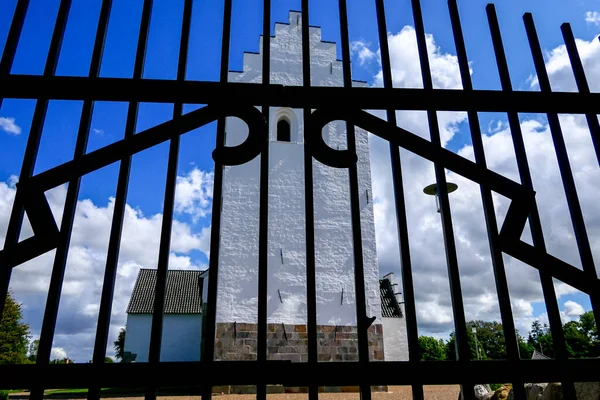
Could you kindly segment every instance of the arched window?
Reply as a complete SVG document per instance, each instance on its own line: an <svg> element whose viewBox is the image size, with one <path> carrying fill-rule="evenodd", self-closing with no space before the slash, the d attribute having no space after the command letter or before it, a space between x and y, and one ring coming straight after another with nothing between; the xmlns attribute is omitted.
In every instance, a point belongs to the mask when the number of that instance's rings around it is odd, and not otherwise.
<svg viewBox="0 0 600 400"><path fill-rule="evenodd" d="M283 118L278 121L277 126L277 141L286 142L290 142L291 140L291 131L290 124L288 120Z"/></svg>

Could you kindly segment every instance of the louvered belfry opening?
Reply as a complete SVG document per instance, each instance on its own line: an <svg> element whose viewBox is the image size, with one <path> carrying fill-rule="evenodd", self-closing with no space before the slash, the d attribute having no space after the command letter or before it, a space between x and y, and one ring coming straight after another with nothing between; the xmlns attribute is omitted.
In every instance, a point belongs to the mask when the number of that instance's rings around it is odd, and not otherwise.
<svg viewBox="0 0 600 400"><path fill-rule="evenodd" d="M370 400L372 386L411 385L414 399L424 399L423 384L461 384L464 398L474 399L473 385L480 382L511 382L516 399L525 399L524 382L561 382L565 398L575 398L575 382L597 382L600 359L570 359L566 353L553 277L589 295L597 322L600 316L600 287L581 210L557 114L585 114L596 156L600 155L600 95L590 92L569 24L561 27L579 92L569 93L551 91L532 14L525 14L523 18L541 91L518 91L512 85L494 4L486 7L494 53L502 87L502 91L475 90L471 82L457 0L449 0L448 8L462 80L462 90L439 90L433 86L420 1L411 0L423 89L394 88L385 21L396 17L384 13L384 0L375 0L382 72L382 86L370 88L352 86L347 0L339 0L341 61L327 63L324 67L330 76L343 71L343 85L326 87L311 85L309 0L302 0L294 22L301 37L301 83L292 87L271 82L271 0L264 0L261 54L247 55L263 65L253 84L229 81L229 52L232 18L232 0L223 0L222 44L219 81L195 81L186 78L193 8L202 14L203 3L184 0L176 78L151 80L143 75L153 0L143 0L132 76L117 78L101 77L100 71L113 0L101 0L88 76L57 75L57 65L72 6L71 0L61 0L53 27L43 75L24 75L11 72L25 20L41 3L19 0L14 8L0 63L0 107L5 99L34 99L35 107L5 241L0 254L0 299L6 299L12 270L41 255L54 251L54 259L36 363L20 365L0 365L0 389L31 389L31 399L39 400L47 388L89 388L88 399L100 398L100 388L144 388L147 399L156 399L157 387L199 387L205 400L212 396L212 387L228 385L255 385L259 400L267 397L267 384L308 388L309 400L316 400L323 386L360 386L361 399ZM170 146L157 270L142 270L138 287L153 287L152 297L145 297L149 291L134 292L128 309L152 313L148 363L105 363L123 220L122 214L113 219L100 300L93 361L86 364L49 364L81 176L119 162L115 209L124 210L132 156L164 142ZM226 214L212 213L208 286L204 308L202 284L171 290L186 272L168 270L180 136L216 121L213 210L222 210L224 168L245 165L260 156L257 292L256 359L247 361L219 361L215 360L221 223ZM269 131L276 124L276 140L289 142L297 124L303 126L303 148L306 267L306 362L289 362L267 358L269 198ZM420 361L412 268L399 149L403 148L434 163L456 334L456 361ZM356 311L357 362L319 362L318 340L322 330L317 319L313 167L315 162L348 171L352 233ZM403 288L394 289L382 281L381 299L390 317L405 314L409 361L377 362L369 358L370 327L375 318L367 312L360 207L369 203L369 192L360 188L357 149L360 129L389 142L396 210L386 218L396 218ZM480 187L507 350L506 360L471 361L445 169L462 176ZM519 113L543 113L548 117L562 180L567 199L582 269L555 258L546 251L519 122ZM506 254L539 271L551 330L556 348L556 359L521 360L503 260ZM81 119L73 159L38 174L34 169L48 105L51 100L82 101ZM203 312L203 360L191 362L160 362L163 316L184 303L187 311ZM477 114L485 112L507 113L519 172L519 183L487 169ZM128 108L125 138L86 153L93 104L100 101L127 102ZM436 112L466 111L472 135L475 162L442 147ZM140 103L172 103L173 119L135 133L137 110ZM397 126L397 111L426 110L431 134L430 141ZM62 221L55 221L45 192L68 182ZM234 118L247 127L248 136L234 146L226 146L226 118ZM321 131L335 120L345 124L347 142L330 146ZM302 110L302 121L273 120L271 107ZM496 222L492 192L509 199L510 204L501 223ZM25 215L32 226L33 237L19 239ZM274 288L269 296L284 305L287 294ZM285 324L276 328L289 340L293 336ZM200 302L183 303L172 296L185 295L185 299L200 298ZM230 321L238 336L248 326ZM184 114L183 104L206 105ZM522 240L524 230L531 229L532 243ZM344 304L348 292L341 292L335 301ZM404 299L402 308L394 294L401 291ZM286 265L286 249L281 250L281 265ZM337 327L327 334L340 335Z"/></svg>

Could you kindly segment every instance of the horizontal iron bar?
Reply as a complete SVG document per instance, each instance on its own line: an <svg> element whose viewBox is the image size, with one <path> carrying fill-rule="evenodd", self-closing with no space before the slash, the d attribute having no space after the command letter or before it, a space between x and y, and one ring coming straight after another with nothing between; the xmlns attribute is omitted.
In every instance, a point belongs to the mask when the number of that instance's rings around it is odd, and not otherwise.
<svg viewBox="0 0 600 400"><path fill-rule="evenodd" d="M482 112L572 113L576 114L587 113L600 114L600 93L573 93L507 92L483 90L473 91L430 89L315 87L289 86L242 83L230 83L142 79L138 80L119 78L51 77L21 75L11 75L0 80L0 97L11 98L73 100L121 101L209 104L220 98L233 98L257 105L318 108L324 106L348 104L360 109L387 109L456 111L475 110Z"/></svg>
<svg viewBox="0 0 600 400"><path fill-rule="evenodd" d="M570 359L562 362L555 360L529 360L511 361L505 360L461 362L457 361L433 361L413 363L403 362L379 362L359 363L337 362L315 363L296 363L276 361L258 362L247 361L237 362L218 361L205 364L201 362L166 362L153 365L148 363L94 364L62 364L40 365L31 364L9 365L0 365L0 389L9 389L38 386L49 388L83 388L99 384L103 387L144 387L151 384L157 387L201 385L207 383L213 386L276 384L295 386L317 385L322 386L397 385L418 384L459 384L466 379L477 382L558 382L567 379L579 382L593 382L598 380L597 372L600 368L600 359Z"/></svg>

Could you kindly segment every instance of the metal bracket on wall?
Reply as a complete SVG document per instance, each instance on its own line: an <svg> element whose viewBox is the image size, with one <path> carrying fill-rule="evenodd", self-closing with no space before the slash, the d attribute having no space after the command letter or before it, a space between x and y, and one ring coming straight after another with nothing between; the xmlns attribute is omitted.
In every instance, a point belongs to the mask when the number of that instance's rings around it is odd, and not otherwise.
<svg viewBox="0 0 600 400"><path fill-rule="evenodd" d="M373 323L376 319L376 316L370 317L365 316L365 317L367 321L366 328L368 329Z"/></svg>

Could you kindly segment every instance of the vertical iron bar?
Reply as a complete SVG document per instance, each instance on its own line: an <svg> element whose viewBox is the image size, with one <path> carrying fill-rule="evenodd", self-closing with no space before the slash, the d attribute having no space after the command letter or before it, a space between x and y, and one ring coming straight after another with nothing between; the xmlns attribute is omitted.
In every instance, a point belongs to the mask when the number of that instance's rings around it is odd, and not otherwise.
<svg viewBox="0 0 600 400"><path fill-rule="evenodd" d="M449 276L455 328L455 334L458 350L457 354L459 363L466 365L470 358L463 301L453 228L444 168L435 162L434 167L438 189L438 196L440 203L440 208L448 271ZM419 0L413 0L412 5L423 84L426 90L433 90L433 85L427 49L423 19ZM437 114L435 110L427 110L428 119L431 141L435 146L442 147L441 142ZM473 383L466 380L461 383L463 398L469 400L474 399ZM388 78L391 86L391 71Z"/></svg>
<svg viewBox="0 0 600 400"><path fill-rule="evenodd" d="M577 86L580 93L590 93L590 89L585 74L582 62L580 58L573 33L570 24L566 23L561 25L561 29L572 68ZM591 137L599 164L600 164L600 124L597 115L593 114L586 114L587 121ZM594 315L598 318L597 314Z"/></svg>
<svg viewBox="0 0 600 400"><path fill-rule="evenodd" d="M540 279L555 349L559 348L561 352L566 353L564 335L562 328L558 303L552 278L552 276L543 271L539 271ZM520 179L523 186L529 190L533 190L533 185L518 114L516 110L509 109L508 114L508 118ZM492 36L493 45L502 88L506 92L512 92L513 90L499 26L490 25L494 32ZM535 205L529 217L529 222L534 246L541 251L546 252L546 248L537 205Z"/></svg>
<svg viewBox="0 0 600 400"><path fill-rule="evenodd" d="M114 278L111 279L110 268L106 268L98 316L98 322L94 347L93 360L94 363L103 363L105 358L106 352L108 332L110 321L110 312L113 294L114 286L111 282L114 282ZM101 63L102 55L108 24L112 4L112 0L103 1L99 19L90 72L90 77L97 77L99 73ZM99 398L99 387L98 394L94 393L96 388L90 388L88 399L92 400Z"/></svg>
<svg viewBox="0 0 600 400"><path fill-rule="evenodd" d="M154 365L160 363L160 358L163 327L163 317L165 298L166 284L168 276L169 257L171 240L173 213L174 207L180 139L180 135L175 135L170 141L167 175L165 186L165 195L163 207L163 213L157 270L157 275L152 318L148 362ZM177 82L183 82L185 79L188 51L189 35L191 22L192 0L186 0L184 4L178 61ZM180 101L173 105L173 119L177 120L183 114L183 105ZM145 399L150 400L156 399L156 385L147 385Z"/></svg>
<svg viewBox="0 0 600 400"><path fill-rule="evenodd" d="M564 23L561 27L567 50L579 92L588 94L590 91L589 87L571 28L570 24ZM587 237L587 233L583 238L583 243L579 246L579 235L574 226L578 243L583 269L588 274L590 280L598 279ZM593 114L586 114L586 118L597 158L600 164L600 125L597 115ZM590 293L590 298L596 322L600 320L600 296L596 293ZM581 218L577 225L585 227L582 217L577 217Z"/></svg>
<svg viewBox="0 0 600 400"><path fill-rule="evenodd" d="M69 182L65 204L62 219L59 244L56 253L53 267L53 271L60 271L60 285L62 288L62 281L67 260L75 213L81 178L76 178ZM88 76L92 78L98 77L103 52L108 21L112 0L105 0L102 4ZM87 99L83 104L75 149L73 159L78 159L84 156L86 151L90 127L94 104L94 101ZM59 301L60 297L60 287L56 300ZM47 362L48 360L41 359L42 362ZM58 309L58 304L56 304L56 313Z"/></svg>
<svg viewBox="0 0 600 400"><path fill-rule="evenodd" d="M259 244L258 267L258 316L257 339L257 359L259 366L267 360L267 301L268 279L268 226L269 222L268 213L268 191L269 159L270 137L264 144L260 157L259 222ZM271 5L270 0L264 0L263 5L262 79L263 87L268 88L270 81L270 21ZM266 400L267 386L261 383L257 387L257 400ZM262 107L262 113L269 128L269 105L265 103Z"/></svg>
<svg viewBox="0 0 600 400"><path fill-rule="evenodd" d="M491 191L487 184L483 182L480 186L482 202L488 235L488 239L494 272L499 304L508 359L515 361L519 359L518 344L510 300L508 285L498 234L498 228ZM468 60L460 19L458 7L456 0L449 0L449 8L451 21L462 83L463 91L472 92L473 87L470 75ZM477 110L468 110L468 116L469 126L477 165L486 170L487 165ZM516 399L525 399L524 382L513 381ZM488 16L491 8L487 7Z"/></svg>
<svg viewBox="0 0 600 400"><path fill-rule="evenodd" d="M348 168L350 188L351 217L353 234L353 246L356 304L359 362L367 369L369 360L368 318L366 304L362 234L359 203L358 162ZM339 9L343 75L343 86L349 89L352 87L352 78L350 64L350 51L346 0L339 0ZM355 126L346 122L347 145L350 153L356 154ZM367 400L371 398L371 385L360 385L361 400Z"/></svg>
<svg viewBox="0 0 600 400"><path fill-rule="evenodd" d="M16 6L7 39L0 62L0 80L10 74L27 11L29 3L29 0L18 1ZM16 195L14 200L4 245L5 248L17 244L23 220L24 210ZM12 268L0 268L0 322L2 318L12 272ZM30 143L33 131L30 132L28 143L24 157L24 163L28 153L35 153L31 159L35 160L39 143L39 137ZM29 177L33 168L33 164L30 168L23 164L19 178ZM0 96L0 110L4 99ZM45 116L45 111L43 111L42 120Z"/></svg>
<svg viewBox="0 0 600 400"><path fill-rule="evenodd" d="M110 315L118 262L123 225L132 156L128 155L121 160L118 177L114 208L111 225L101 300L98 319L97 334L94 347L93 363L103 363L106 352L107 340L110 323ZM152 0L145 0L143 6L133 74L133 79L138 80L142 78L147 44L150 16L152 8ZM133 137L137 120L138 108L138 102L129 102L124 137L126 138ZM100 387L92 387L89 394L90 400L99 398ZM104 18L108 18L108 12Z"/></svg>
<svg viewBox="0 0 600 400"><path fill-rule="evenodd" d="M48 104L48 99L39 99L34 112L33 120L22 170L21 177L30 177L34 169ZM57 16L56 23L50 45L49 53L44 72L44 76L52 76L55 74L68 17L71 4L71 0L62 0L60 4ZM47 352L49 357L52 336L53 333L48 334L48 328L47 318L55 318L57 309L52 311L53 307L47 304L46 307L38 352L38 362L43 355ZM53 273L48 296L48 300L52 306L51 299L56 300L56 306L60 295L60 286L56 286L62 284L62 278L57 281L55 272L57 271L56 264L53 269ZM28 152L31 142L35 142L33 152Z"/></svg>
<svg viewBox="0 0 600 400"><path fill-rule="evenodd" d="M547 113L547 117L561 176L571 218L584 273L593 281L597 280L597 276L579 200L560 124L557 113ZM551 93L552 91L541 48L532 15L527 12L523 17L539 83L542 93ZM589 293L595 316L600 311L598 293ZM564 339L557 349L557 358L567 360L568 356ZM566 382L564 389L566 398L576 397L573 382Z"/></svg>
<svg viewBox="0 0 600 400"><path fill-rule="evenodd" d="M398 146L390 144L390 156L393 184L400 257L401 261L402 277L405 305L407 335L409 352L409 362L416 363L420 361L420 354L418 342L418 336L412 267L408 237L408 229L400 152ZM393 88L391 65L389 53L389 46L387 40L387 27L383 0L376 0L376 8L378 31L381 53L382 68L384 79L384 88ZM413 399L420 400L424 399L423 386L416 381L412 386ZM397 126L396 111L389 108L386 112L387 121L393 126Z"/></svg>
<svg viewBox="0 0 600 400"><path fill-rule="evenodd" d="M209 277L207 301L207 315L205 321L206 325L205 336L201 339L207 343L204 345L205 351L205 359L201 361L209 364L214 362L214 353L218 281L219 254L221 223L222 194L223 172L223 165L215 161L214 183L213 190L213 208L211 224L211 234L209 268ZM230 40L232 0L224 0L222 42L220 68L220 83L226 83L228 79L228 72ZM220 149L224 147L225 143L225 118L218 118L216 137L216 149ZM203 389L202 396L202 400L210 400L212 396L212 387L209 385Z"/></svg>
<svg viewBox="0 0 600 400"><path fill-rule="evenodd" d="M0 79L9 75L13 64L22 30L29 5L29 0L23 0L17 2L10 27L0 63ZM2 310L4 301L2 301L2 305L0 307L0 317L2 314ZM0 96L0 109L2 105L3 99ZM0 293L0 300L5 298Z"/></svg>
<svg viewBox="0 0 600 400"><path fill-rule="evenodd" d="M313 174L313 159L306 147L304 147L304 156L305 206L306 240L306 251L307 299L307 327L308 349L308 363L314 364L318 363L317 320L316 289L316 271L315 248L314 217L314 197ZM301 16L302 24L301 28L302 42L302 80L304 88L309 88L311 84L310 57L309 26L309 0L301 0ZM307 129L309 116L312 108L305 106L303 112L304 138L308 135ZM309 400L318 400L318 386L310 382L309 387Z"/></svg>
<svg viewBox="0 0 600 400"><path fill-rule="evenodd" d="M60 294L64 272L64 265L59 266L61 249L57 249L50 282L37 356L37 364L47 364L49 361ZM24 177L31 177L34 169L38 151L45 118L49 102L47 98L38 99L35 109L29 137L22 167L20 179ZM59 7L43 76L48 77L55 75L71 5L71 0L62 0ZM9 225L9 233L13 222L16 229L12 232L15 236L11 237L7 234L7 240L13 240L17 242L23 218L23 209L17 192ZM44 393L36 388L31 391L31 399L35 400L40 399ZM63 215L63 225L68 217L67 204L65 204L65 211ZM65 232L61 227L61 239L64 238Z"/></svg>
<svg viewBox="0 0 600 400"><path fill-rule="evenodd" d="M124 177L124 167L129 172L128 162L124 159L119 172L119 177L115 209L113 217L106 265L98 317L98 322L94 348L93 363L103 363L105 358L113 295L122 225L123 213L116 210L124 210L125 198L127 190L128 180L128 176ZM102 7L97 38L98 39L102 29L102 35L105 36L110 12L110 5L111 1L103 3ZM134 120L133 124L129 121L132 117L128 114L128 121L125 137L133 136L133 132ZM91 388L88 398L93 399L99 397L99 388ZM96 64L97 74L100 67L100 58L96 62L93 57L92 65Z"/></svg>
<svg viewBox="0 0 600 400"><path fill-rule="evenodd" d="M123 224L125 206L129 181L129 176L132 156L128 155L121 160L121 164L119 169L119 173L109 242L101 302L101 307L105 308L104 312L110 317L111 303L115 277L118 262ZM150 16L152 8L152 0L144 0L134 69L133 79L139 80L142 76L146 50ZM129 102L124 138L132 137L135 133L135 126L137 121L138 107L138 102ZM102 343L96 343L97 345L106 346L106 340ZM98 354L95 354L96 357L103 357L98 349Z"/></svg>

